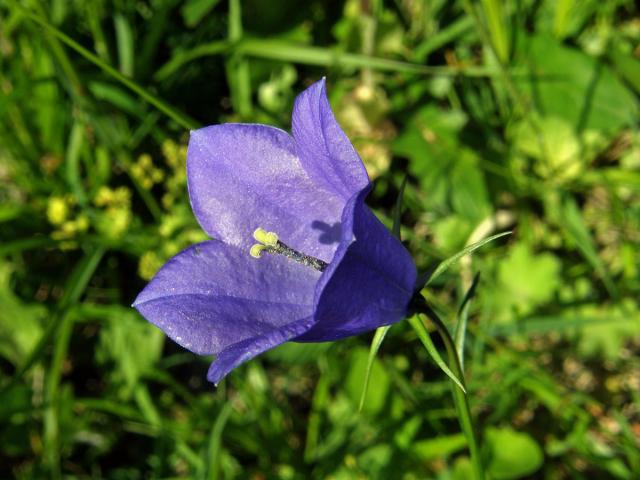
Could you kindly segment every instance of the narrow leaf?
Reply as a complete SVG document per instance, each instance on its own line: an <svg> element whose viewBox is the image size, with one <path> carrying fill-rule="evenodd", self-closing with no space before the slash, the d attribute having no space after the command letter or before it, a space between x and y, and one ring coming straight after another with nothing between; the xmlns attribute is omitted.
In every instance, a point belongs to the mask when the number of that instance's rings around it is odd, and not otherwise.
<svg viewBox="0 0 640 480"><path fill-rule="evenodd" d="M219 473L221 461L221 457L222 435L228 419L232 411L231 404L225 403L218 415L211 431L207 452L206 465L206 470L207 474L205 478L210 479L215 479L219 478Z"/></svg>
<svg viewBox="0 0 640 480"><path fill-rule="evenodd" d="M456 349L461 367L464 372L464 347L467 328L468 312L470 301L475 295L475 293L480 277L479 271L474 277L473 281L464 298L458 313L458 318L454 335Z"/></svg>
<svg viewBox="0 0 640 480"><path fill-rule="evenodd" d="M562 226L565 232L576 245L584 257L593 267L603 280L604 285L611 297L617 299L619 295L617 288L598 253L592 236L584 222L582 215L574 199L569 196L562 207Z"/></svg>
<svg viewBox="0 0 640 480"><path fill-rule="evenodd" d="M391 325L386 325L388 326L379 327L376 331L371 344L366 368L362 392L359 403L358 412L361 412L363 408L369 384L373 363L381 345L388 331L391 327Z"/></svg>
<svg viewBox="0 0 640 480"><path fill-rule="evenodd" d="M400 187L399 191L394 208L393 217L393 223L392 232L394 236L401 240L401 220L402 206L404 194L405 189L407 181L407 175L405 175Z"/></svg>
<svg viewBox="0 0 640 480"><path fill-rule="evenodd" d="M169 105L158 97L110 65L50 23L44 18L34 13L17 2L10 2L17 8L29 19L41 26L49 33L90 62L95 65L108 75L124 85L184 128L193 129L200 127L197 122L175 108Z"/></svg>
<svg viewBox="0 0 640 480"><path fill-rule="evenodd" d="M452 256L441 262L433 272L433 273L426 278L422 287L423 288L430 284L433 280L439 276L453 264L466 255L473 253L474 251L488 243L512 233L511 231L507 231L489 237L472 244L466 247Z"/></svg>
<svg viewBox="0 0 640 480"><path fill-rule="evenodd" d="M433 343L426 328L418 315L415 315L409 319L409 322L423 344L426 350L434 361L447 376L466 394L466 390L462 383L449 368L440 355L437 349Z"/></svg>

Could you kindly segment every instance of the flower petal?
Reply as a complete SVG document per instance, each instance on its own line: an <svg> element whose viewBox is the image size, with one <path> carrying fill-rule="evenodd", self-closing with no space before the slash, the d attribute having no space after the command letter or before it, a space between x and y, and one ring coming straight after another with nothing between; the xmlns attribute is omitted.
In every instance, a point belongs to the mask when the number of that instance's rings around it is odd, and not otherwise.
<svg viewBox="0 0 640 480"><path fill-rule="evenodd" d="M241 364L270 349L302 334L308 330L313 324L313 318L309 317L298 320L260 336L247 339L232 345L226 348L217 356L215 361L211 365L208 372L207 378L216 385L232 370Z"/></svg>
<svg viewBox="0 0 640 480"><path fill-rule="evenodd" d="M337 246L339 235L326 235L338 224L345 201L311 180L297 158L293 141L290 135L279 129L260 125L240 124L224 124L204 128L192 132L188 148L187 167L189 193L193 211L204 230L211 236L248 250L254 242L252 234L257 227L276 232L284 242L296 249L330 262Z"/></svg>
<svg viewBox="0 0 640 480"><path fill-rule="evenodd" d="M349 201L343 216L343 239L332 264L324 273L316 287L315 325L295 341L329 341L358 334L399 321L405 316L417 274L415 266L408 252L364 204L365 191L356 195Z"/></svg>
<svg viewBox="0 0 640 480"><path fill-rule="evenodd" d="M326 94L324 78L302 92L296 99L292 117L292 130L296 145L296 150L302 165L314 182L339 195L346 201L354 194L366 188L369 184L367 172L358 154L335 119Z"/></svg>
<svg viewBox="0 0 640 480"><path fill-rule="evenodd" d="M265 255L259 259L251 258L247 252L214 240L195 245L178 254L165 265L139 295L133 305L148 320L156 325L175 341L184 347L198 354L209 354L221 352L229 346L245 340L262 336L302 318L310 316L313 308L314 288L320 273L279 256Z"/></svg>

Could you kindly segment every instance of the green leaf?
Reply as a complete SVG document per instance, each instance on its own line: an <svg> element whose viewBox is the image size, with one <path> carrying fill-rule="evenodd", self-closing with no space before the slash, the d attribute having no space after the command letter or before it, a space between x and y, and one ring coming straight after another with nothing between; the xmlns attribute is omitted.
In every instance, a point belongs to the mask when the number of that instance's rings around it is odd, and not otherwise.
<svg viewBox="0 0 640 480"><path fill-rule="evenodd" d="M408 176L405 175L401 184L396 201L394 208L393 215L393 223L392 232L395 237L401 240L401 223L402 205L404 193L406 187Z"/></svg>
<svg viewBox="0 0 640 480"><path fill-rule="evenodd" d="M441 436L441 435L435 438L414 442L411 448L411 452L424 461L432 460L448 456L466 447L467 445L467 441L465 435L461 433L457 434Z"/></svg>
<svg viewBox="0 0 640 480"><path fill-rule="evenodd" d="M426 328L418 315L415 315L408 319L410 324L418 336L418 337L423 344L427 352L442 371L465 393L467 392L461 380L455 375L444 361L432 341Z"/></svg>
<svg viewBox="0 0 640 480"><path fill-rule="evenodd" d="M206 470L206 479L214 480L219 478L219 474L221 458L222 435L227 422L232 411L231 403L225 403L218 414L211 431L205 460Z"/></svg>
<svg viewBox="0 0 640 480"><path fill-rule="evenodd" d="M132 29L128 21L124 15L120 14L116 14L114 17L114 21L118 54L119 62L119 69L122 74L128 77L132 77L134 73L134 42Z"/></svg>
<svg viewBox="0 0 640 480"><path fill-rule="evenodd" d="M586 259L601 277L606 288L610 295L614 298L618 298L618 291L605 266L599 256L595 246L595 243L582 218L582 214L573 198L567 197L562 207L561 215L562 219L561 226L569 237L578 248Z"/></svg>
<svg viewBox="0 0 640 480"><path fill-rule="evenodd" d="M560 285L561 263L555 256L549 253L534 254L526 243L517 243L511 250L508 255L498 266L498 277L499 285L494 296L499 313L496 317L496 321L501 322L513 321L514 313L520 315L526 315L530 313L538 306L550 301Z"/></svg>
<svg viewBox="0 0 640 480"><path fill-rule="evenodd" d="M620 128L633 124L638 116L638 102L634 95L622 84L607 65L581 51L563 45L557 40L549 36L539 35L526 40L524 57L531 68L531 81L525 85L534 100L539 111L546 115L551 115L563 118L577 131L584 129L599 129L606 132L617 132Z"/></svg>
<svg viewBox="0 0 640 480"><path fill-rule="evenodd" d="M132 392L142 376L149 371L160 358L164 342L164 336L162 332L151 324L142 320L138 314L132 309L112 305L110 309L105 312L107 323L100 333L100 345L97 357L101 362L113 362L116 367L111 369L111 375L114 380L124 383L128 393Z"/></svg>
<svg viewBox="0 0 640 480"><path fill-rule="evenodd" d="M422 208L430 210L452 211L475 225L487 217L491 211L489 196L483 172L480 167L480 156L472 149L467 147L460 137L469 117L461 110L443 110L432 104L419 110L411 119L408 126L392 144L393 151L410 159L408 170L419 182L421 190L428 193L423 200Z"/></svg>
<svg viewBox="0 0 640 480"><path fill-rule="evenodd" d="M510 36L508 19L502 1L492 0L482 0L481 3L493 47L497 56L501 63L505 64L508 62L510 53L509 49L510 45L509 38Z"/></svg>
<svg viewBox="0 0 640 480"><path fill-rule="evenodd" d="M491 459L487 469L495 480L508 480L521 478L534 473L542 466L544 459L543 451L535 440L526 433L516 431L508 427L503 428L488 428L486 432L486 441L491 453Z"/></svg>
<svg viewBox="0 0 640 480"><path fill-rule="evenodd" d="M219 0L187 0L181 8L181 13L184 21L187 26L192 28L199 24L202 19L219 3Z"/></svg>
<svg viewBox="0 0 640 480"><path fill-rule="evenodd" d="M444 66L428 66L367 55L342 52L328 48L298 45L280 40L270 39L247 39L242 40L237 46L238 52L249 56L287 62L328 67L337 67L368 68L383 71L411 73L429 75L447 75L480 76L480 77L497 75L497 71L483 67L469 66L452 67Z"/></svg>
<svg viewBox="0 0 640 480"><path fill-rule="evenodd" d="M366 397L373 365L378 351L388 331L391 327L391 325L386 325L388 326L379 327L375 333L371 344L364 376L362 388L362 392L359 403L358 410L360 412L362 411Z"/></svg>
<svg viewBox="0 0 640 480"><path fill-rule="evenodd" d="M425 281L423 288L431 284L433 280L442 274L456 262L466 255L470 254L479 248L497 239L511 234L511 231L507 231L489 237L468 246L440 263L429 277Z"/></svg>
<svg viewBox="0 0 640 480"><path fill-rule="evenodd" d="M41 26L46 31L58 39L63 43L102 70L108 75L124 85L184 128L193 129L198 128L198 123L162 100L114 68L90 51L51 24L44 18L34 13L17 3L12 2L26 17Z"/></svg>
<svg viewBox="0 0 640 480"><path fill-rule="evenodd" d="M369 393L367 402L363 406L363 411L373 415L379 412L383 409L389 391L390 379L388 374L380 361L374 358L371 367L370 379L373 387ZM358 404L361 397L363 379L366 373L369 355L367 351L363 348L358 348L351 354L350 367L346 379L346 390L355 404Z"/></svg>
<svg viewBox="0 0 640 480"><path fill-rule="evenodd" d="M0 355L14 365L20 365L23 361L25 356L34 348L42 334L41 322L47 316L47 309L41 304L28 304L21 301L13 292L10 287L11 268L8 263L0 262L0 304L2 308L2 314L0 314Z"/></svg>
<svg viewBox="0 0 640 480"><path fill-rule="evenodd" d="M458 316L454 336L456 348L461 368L464 372L464 348L467 328L468 312L471 299L475 296L475 293L480 277L479 271L474 277L473 281L464 298L458 312Z"/></svg>
<svg viewBox="0 0 640 480"><path fill-rule="evenodd" d="M640 60L639 60L630 54L626 54L616 48L612 48L608 55L615 66L618 72L634 89L636 93L640 93Z"/></svg>

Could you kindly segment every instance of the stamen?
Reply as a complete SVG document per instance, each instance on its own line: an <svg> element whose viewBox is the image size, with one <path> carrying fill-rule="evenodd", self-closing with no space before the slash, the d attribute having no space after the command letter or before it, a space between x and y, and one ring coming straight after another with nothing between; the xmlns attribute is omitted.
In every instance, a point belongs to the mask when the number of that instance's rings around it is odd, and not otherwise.
<svg viewBox="0 0 640 480"><path fill-rule="evenodd" d="M262 254L263 251L268 248L267 246L260 244L255 244L251 247L250 251L250 255L254 258L258 259L261 258Z"/></svg>
<svg viewBox="0 0 640 480"><path fill-rule="evenodd" d="M254 239L260 243L267 246L276 247L278 240L278 235L274 232L268 232L261 228L257 228L253 234Z"/></svg>
<svg viewBox="0 0 640 480"><path fill-rule="evenodd" d="M254 231L253 236L259 243L253 245L250 249L250 255L255 258L261 258L263 252L274 254L279 254L304 265L315 269L321 272L325 270L328 264L320 259L301 253L280 241L278 235L274 232L268 232L262 228L258 228Z"/></svg>

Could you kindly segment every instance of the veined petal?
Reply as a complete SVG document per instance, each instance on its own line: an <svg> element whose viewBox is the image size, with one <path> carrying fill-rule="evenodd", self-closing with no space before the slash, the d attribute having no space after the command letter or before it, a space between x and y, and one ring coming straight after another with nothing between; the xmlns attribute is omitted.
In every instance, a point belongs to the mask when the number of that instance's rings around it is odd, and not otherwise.
<svg viewBox="0 0 640 480"><path fill-rule="evenodd" d="M364 203L364 198L368 192L364 191L350 199L343 216L343 239L332 263L324 273L316 287L315 325L295 341L328 341L358 334L399 321L405 316L417 274L415 266L409 254L402 244L393 236Z"/></svg>
<svg viewBox="0 0 640 480"><path fill-rule="evenodd" d="M368 176L365 168L356 151L336 120L331 109L326 93L325 82L324 78L302 92L296 99L292 117L292 132L295 140L297 153L303 167L314 182L339 195L346 201L356 193L366 188L369 184Z"/></svg>
<svg viewBox="0 0 640 480"><path fill-rule="evenodd" d="M313 325L313 317L308 317L290 323L259 336L249 338L229 346L222 351L211 365L208 372L207 378L216 385L232 370L241 364L274 347L303 334Z"/></svg>
<svg viewBox="0 0 640 480"><path fill-rule="evenodd" d="M159 327L176 342L195 353L204 354L219 353L229 346L248 339L261 337L300 319L311 315L313 308L314 288L320 273L314 270L291 262L284 257L265 255L259 259L251 258L247 251L213 240L190 247L176 256L165 265L139 295L133 305L145 318Z"/></svg>
<svg viewBox="0 0 640 480"><path fill-rule="evenodd" d="M291 247L330 262L339 240L339 223L345 200L311 180L297 158L293 140L289 134L277 128L250 124L223 124L192 131L188 148L187 167L189 193L193 211L202 227L208 234L225 242L248 250L253 243L252 233L259 227L275 232Z"/></svg>

